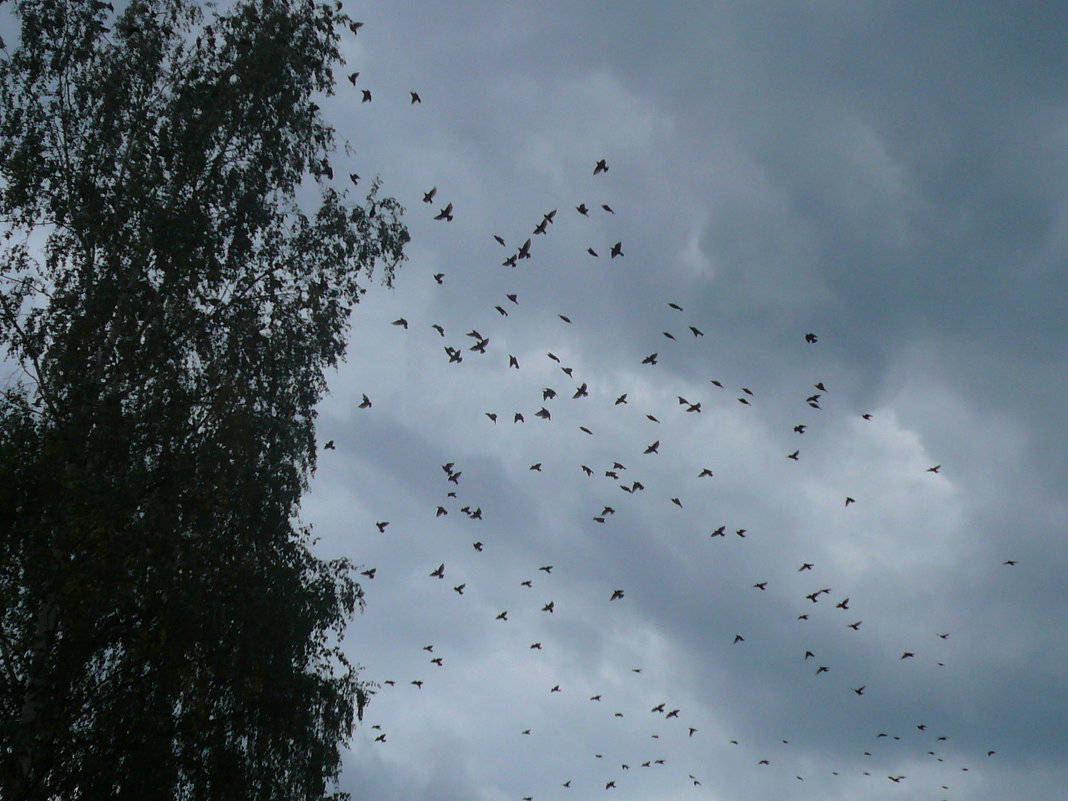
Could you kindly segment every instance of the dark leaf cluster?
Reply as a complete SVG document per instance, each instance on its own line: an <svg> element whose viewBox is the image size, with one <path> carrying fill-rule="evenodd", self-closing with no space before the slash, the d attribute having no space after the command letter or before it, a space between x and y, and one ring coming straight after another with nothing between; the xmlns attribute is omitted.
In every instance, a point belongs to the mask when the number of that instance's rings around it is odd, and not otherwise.
<svg viewBox="0 0 1068 801"><path fill-rule="evenodd" d="M7 799L193 798L323 798L338 778L340 751L371 691L337 647L345 624L363 600L350 563L318 559L296 514L315 462L315 406L326 391L325 373L344 356L349 315L376 269L388 286L408 238L396 201L378 197L377 181L362 204L352 204L325 180L334 139L314 99L330 93L348 19L334 3L294 0L235 2L209 16L191 0L132 0L118 13L100 0L23 0L14 5L21 36L0 53L0 333L8 368L22 372L0 397L0 797ZM319 201L311 214L297 201L317 186Z"/></svg>

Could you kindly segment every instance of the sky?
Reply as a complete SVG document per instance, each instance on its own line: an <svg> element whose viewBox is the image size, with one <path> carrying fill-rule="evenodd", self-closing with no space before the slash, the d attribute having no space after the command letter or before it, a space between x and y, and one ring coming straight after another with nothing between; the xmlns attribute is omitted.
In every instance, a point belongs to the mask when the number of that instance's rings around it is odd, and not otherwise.
<svg viewBox="0 0 1068 801"><path fill-rule="evenodd" d="M353 315L348 355L319 411L319 466L300 514L315 529L317 554L358 563L367 606L351 623L343 647L375 692L344 758L341 786L357 801L927 801L1051 801L1068 787L1068 271L1068 8L1056 3L767 0L708 2L345 2L361 29L345 36L336 94L320 103L338 135L334 182L359 197L375 178L404 205L412 242L392 289L373 279ZM529 240L529 257L507 263Z"/></svg>
<svg viewBox="0 0 1068 801"><path fill-rule="evenodd" d="M378 687L345 757L341 788L367 801L568 799L742 801L941 799L1049 801L1068 787L1068 549L1064 546L1068 476L1068 274L1068 12L1056 3L809 0L805 2L346 2L363 27L343 41L347 67L324 111L353 152L336 154L335 174L359 173L361 191L376 176L405 207L412 240L393 289L374 283L353 315L349 354L319 412L320 463L303 511L324 556L347 556L360 565L367 608L351 623L344 649ZM530 258L502 265L528 238ZM449 203L453 220L433 219Z"/></svg>
<svg viewBox="0 0 1068 801"><path fill-rule="evenodd" d="M304 511L324 556L348 556L361 566L366 607L349 628L344 649L378 687L346 755L341 788L372 801L567 799L749 801L940 799L1049 801L1068 784L1068 552L1066 548L1068 281L1068 14L1055 3L768 2L370 3L345 9L365 25L343 41L347 67L324 111L353 150L334 164L402 201L413 241L392 289L374 283L353 315L349 354L320 410L321 459ZM528 238L530 258L502 265ZM433 219L450 202L453 220Z"/></svg>

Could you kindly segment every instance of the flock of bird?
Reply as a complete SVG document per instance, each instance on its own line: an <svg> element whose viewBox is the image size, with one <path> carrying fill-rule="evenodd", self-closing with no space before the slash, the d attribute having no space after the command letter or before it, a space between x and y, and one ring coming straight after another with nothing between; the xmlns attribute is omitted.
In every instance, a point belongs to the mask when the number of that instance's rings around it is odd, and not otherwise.
<svg viewBox="0 0 1068 801"><path fill-rule="evenodd" d="M595 408L576 429L577 440L571 453L554 453L528 465L529 473L544 473L550 458L556 463L569 461L576 480L590 482L588 520L603 527L638 504L667 503L684 510L691 501L680 494L662 498L646 497L648 478L659 470L657 460L667 459L670 446L665 438L650 432L643 446L618 452L600 462L582 460L583 443L597 435L590 420L609 414L641 415L653 432L667 414L677 413L689 420L730 403L749 408L759 402L756 391L745 385L732 391L719 378L710 378L700 394L678 395L670 408L619 409L638 405L633 391L608 393L551 350L543 356L561 376L551 387L542 380L523 388L512 409L463 410L483 419L485 437L493 437L504 426L558 424L565 408ZM674 764L665 747L670 735L695 743L705 735L703 721L690 719L686 711L664 699L648 708L650 752L589 776L546 777L545 784L560 791L611 791L623 786L633 770L672 770ZM475 359L496 360L500 370L524 373L518 356L495 347L497 339L508 341L509 318L520 308L519 291L511 291L492 306L502 335L481 325L456 334L437 321L397 318L391 324L406 336L423 335L438 342L445 364L458 366ZM822 585L815 558L775 570L746 586L756 593L767 593L769 586L791 574L798 580L812 575L810 590L798 593L795 626L804 626L814 615L837 616L843 637L864 637L865 618L876 611L855 612L849 592ZM440 465L441 497L426 513L433 518L459 515L482 526L471 542L471 550L478 555L490 548L494 536L484 517L496 520L492 500L474 501L464 493L464 466L452 461ZM588 219L591 213L616 214L608 203L571 202L565 211L555 208L543 213L511 247L501 234L488 234L504 250L500 268L518 270L537 253L539 238L549 236L561 213ZM858 754L873 759L885 743L902 742L941 765L951 758L944 746L955 733L934 730L919 719L905 732L873 726L870 743L857 743ZM698 343L705 335L701 320L692 319L679 301L665 299L663 308L679 322L674 329L648 333L664 344L637 360L637 370L656 370L664 348L683 348L682 340ZM816 380L796 402L807 411L789 433L798 445L780 457L789 462L803 462L814 423L832 392L824 380ZM535 597L535 590L551 589L553 578L567 572L567 564L532 564L519 585L530 594L521 614L565 615L553 598ZM476 578L467 565L456 571L447 559L433 558L424 567L427 582L441 582L442 592L462 596ZM937 630L893 658L897 663L925 659L941 668L951 632ZM814 644L797 653L798 669L810 671L813 681L828 682L836 667ZM452 223L457 212L452 201L440 202L436 185L426 190L421 198L434 222ZM753 533L743 525L715 521L699 534L714 545L718 539L745 540ZM863 703L873 693L873 678L842 684L843 703ZM592 243L585 250L584 258L625 258L622 240L610 244ZM381 689L420 691L432 678L420 676L381 680ZM931 795L909 797L946 798L952 786L948 771L969 772L971 766L957 762L946 767ZM433 642L422 647L429 667L446 670L447 648ZM482 625L518 625L515 607L496 609ZM910 775L863 770L862 774L892 785L910 786ZM693 788L715 780L691 766L677 772ZM627 586L613 586L604 593L604 605L627 604ZM752 632L736 631L721 644L725 648L749 648ZM604 158L594 161L591 171L594 182L606 181L612 165ZM691 474L702 482L714 482L718 467L698 463ZM532 690L549 697L569 692L563 679ZM372 740L386 748L391 741L383 722L370 725ZM516 801L529 801L548 793L547 787L517 790ZM820 335L798 330L799 348L819 347ZM771 752L755 761L754 770L774 770L779 758ZM606 705L612 696L608 689L588 695L585 703ZM363 414L376 414L371 388L357 406ZM865 501L848 490L840 496L843 511ZM372 102L371 92L358 86L360 73L354 71L347 80L362 93L362 102ZM374 534L388 536L391 523L387 515L375 523ZM518 737L534 737L534 727L520 722L515 726ZM544 639L530 639L528 651L542 651L551 645ZM439 272L427 277L438 287L447 284L448 274ZM376 578L378 568L368 567L360 573L368 582ZM557 313L558 325L573 326L572 316ZM926 474L941 475L941 463L925 468ZM788 776L791 782L805 782L812 774ZM871 422L874 414L857 410L858 418ZM419 93L411 91L410 104L422 104ZM640 682L641 666L627 669ZM612 719L632 713L612 709ZM740 737L727 739L728 746L739 746ZM837 777L841 771L827 767L824 773ZM605 761L605 753L595 753L589 758ZM619 500L604 502L608 490ZM336 449L332 439L322 446L327 450ZM988 759L997 753L991 747L984 752ZM781 746L792 741L782 736Z"/></svg>

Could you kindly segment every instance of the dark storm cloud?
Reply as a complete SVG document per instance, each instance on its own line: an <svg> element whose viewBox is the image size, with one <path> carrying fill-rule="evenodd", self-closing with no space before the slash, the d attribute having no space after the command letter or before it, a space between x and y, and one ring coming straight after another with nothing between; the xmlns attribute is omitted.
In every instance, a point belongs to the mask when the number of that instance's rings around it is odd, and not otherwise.
<svg viewBox="0 0 1068 801"><path fill-rule="evenodd" d="M356 105L343 83L335 109L358 173L379 174L408 208L413 254L393 293L371 292L354 317L354 350L323 411L322 430L341 450L325 456L307 509L327 547L380 567L348 646L383 688L369 709L389 741L358 735L345 786L380 797L540 797L598 793L614 778L616 797L893 798L950 785L947 797L1049 799L1064 782L1065 731L1055 714L1065 696L1064 506L1065 188L1064 20L1045 5L828 2L799 3L516 5L483 3L370 6L349 61L376 100ZM529 236L533 258L512 269L499 263ZM491 338L485 356L469 352L471 328ZM456 205L452 224L430 219L447 201ZM552 208L558 213L545 237L531 231ZM443 346L463 346L464 363L448 365ZM443 461L465 472L458 486L446 482ZM421 648L432 641L446 662L438 669ZM678 395L703 403L701 414L683 412ZM481 505L485 520L470 521L458 507ZM679 719L648 711L669 699ZM373 410L354 410L363 391L376 401ZM819 410L804 402L824 382ZM619 485L637 479L647 488L633 495ZM444 560L445 580L426 575ZM584 381L591 397L570 399ZM419 200L437 185L433 207ZM372 523L393 520L381 537Z"/></svg>

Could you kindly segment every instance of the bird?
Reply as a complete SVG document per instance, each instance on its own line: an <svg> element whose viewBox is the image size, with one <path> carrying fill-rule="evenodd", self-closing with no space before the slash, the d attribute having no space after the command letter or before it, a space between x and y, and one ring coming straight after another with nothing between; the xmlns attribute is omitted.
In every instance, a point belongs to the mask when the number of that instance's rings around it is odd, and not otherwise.
<svg viewBox="0 0 1068 801"><path fill-rule="evenodd" d="M795 450L795 451L787 455L787 458L791 459L796 461L799 460L799 450Z"/></svg>
<svg viewBox="0 0 1068 801"><path fill-rule="evenodd" d="M376 527L377 527L380 533L384 533L385 529L389 525L389 521L381 521L376 523Z"/></svg>
<svg viewBox="0 0 1068 801"><path fill-rule="evenodd" d="M594 176L604 172L607 172L609 169L605 159L601 159L596 162L593 172Z"/></svg>
<svg viewBox="0 0 1068 801"><path fill-rule="evenodd" d="M405 318L401 317L391 323L392 325L404 328L406 331L408 328L408 323Z"/></svg>
<svg viewBox="0 0 1068 801"><path fill-rule="evenodd" d="M349 177L351 182L354 186L357 185L360 179L360 176L354 173L349 173Z"/></svg>
<svg viewBox="0 0 1068 801"><path fill-rule="evenodd" d="M704 336L704 333L694 326L690 325L689 328L692 333L695 337L699 337Z"/></svg>
<svg viewBox="0 0 1068 801"><path fill-rule="evenodd" d="M615 399L614 405L618 405L627 404L627 393L624 393Z"/></svg>
<svg viewBox="0 0 1068 801"><path fill-rule="evenodd" d="M646 447L643 453L646 454L654 453L658 453L660 441L658 440Z"/></svg>
<svg viewBox="0 0 1068 801"><path fill-rule="evenodd" d="M361 103L367 103L372 101L372 96L371 91L367 89L362 90L362 98Z"/></svg>
<svg viewBox="0 0 1068 801"><path fill-rule="evenodd" d="M866 687L866 685L861 685L860 687L856 688L852 688L853 692L858 696L863 695L864 690Z"/></svg>
<svg viewBox="0 0 1068 801"><path fill-rule="evenodd" d="M507 610L505 610L498 614L495 619L498 620L502 620L507 621Z"/></svg>
<svg viewBox="0 0 1068 801"><path fill-rule="evenodd" d="M927 469L926 472L934 473L938 473L941 466L942 465L938 464Z"/></svg>
<svg viewBox="0 0 1068 801"><path fill-rule="evenodd" d="M432 276L437 284L442 284L444 279L445 275L444 273L437 273Z"/></svg>
<svg viewBox="0 0 1068 801"><path fill-rule="evenodd" d="M372 580L374 579L376 572L377 568L372 568L361 572L361 574Z"/></svg>
<svg viewBox="0 0 1068 801"><path fill-rule="evenodd" d="M413 104L420 103L421 105L422 100L418 93L414 91L410 91L410 103Z"/></svg>
<svg viewBox="0 0 1068 801"><path fill-rule="evenodd" d="M806 333L804 337L805 341L810 344L815 344L818 340L817 334L811 333Z"/></svg>
<svg viewBox="0 0 1068 801"><path fill-rule="evenodd" d="M453 587L453 590L459 594L462 595L466 585L465 583Z"/></svg>
<svg viewBox="0 0 1068 801"><path fill-rule="evenodd" d="M434 198L436 194L437 190L436 186L429 190L424 193L422 198L423 202L429 204L433 203Z"/></svg>
<svg viewBox="0 0 1068 801"><path fill-rule="evenodd" d="M329 440L324 444L323 449L326 450L337 450L335 445L334 440Z"/></svg>
<svg viewBox="0 0 1068 801"><path fill-rule="evenodd" d="M793 431L799 434L804 434L805 430L806 430L807 426L803 424L799 424L794 426Z"/></svg>
<svg viewBox="0 0 1068 801"><path fill-rule="evenodd" d="M601 207L604 211L609 212L607 213L615 214L614 210L607 204L602 204Z"/></svg>
<svg viewBox="0 0 1068 801"><path fill-rule="evenodd" d="M563 321L568 324L571 324L572 322L570 318L562 314L558 314L557 316Z"/></svg>
<svg viewBox="0 0 1068 801"><path fill-rule="evenodd" d="M443 580L445 568L444 562L435 569L428 574L432 577L436 577Z"/></svg>
<svg viewBox="0 0 1068 801"><path fill-rule="evenodd" d="M549 601L543 606L541 611L550 613L551 615L554 611L554 601Z"/></svg>
<svg viewBox="0 0 1068 801"><path fill-rule="evenodd" d="M613 590L613 591L609 600L614 601L618 599L622 599L624 596L624 591L620 589Z"/></svg>
<svg viewBox="0 0 1068 801"><path fill-rule="evenodd" d="M347 77L348 80L354 87L361 72L356 72L350 73Z"/></svg>
<svg viewBox="0 0 1068 801"><path fill-rule="evenodd" d="M736 634L733 639L733 643L736 644L740 642L744 642L744 638L740 634Z"/></svg>
<svg viewBox="0 0 1068 801"><path fill-rule="evenodd" d="M655 365L657 362L657 358L658 354L654 352L642 360L642 364L650 364Z"/></svg>
<svg viewBox="0 0 1068 801"><path fill-rule="evenodd" d="M806 562L801 565L802 566L798 568L798 572L810 570L815 566L811 563Z"/></svg>
<svg viewBox="0 0 1068 801"><path fill-rule="evenodd" d="M708 468L703 468L698 475L698 478L709 477L713 477L713 472Z"/></svg>
<svg viewBox="0 0 1068 801"><path fill-rule="evenodd" d="M450 202L442 209L439 212L433 219L437 220L453 221L453 204Z"/></svg>
<svg viewBox="0 0 1068 801"><path fill-rule="evenodd" d="M753 587L761 590L766 592L767 580L762 582L754 583Z"/></svg>
<svg viewBox="0 0 1068 801"><path fill-rule="evenodd" d="M610 254L610 258L614 259L618 256L622 256L626 255L622 251L622 247L621 242L617 242L612 246Z"/></svg>
<svg viewBox="0 0 1068 801"><path fill-rule="evenodd" d="M845 505L847 508L850 504L855 503L855 499L851 497L847 496L845 499Z"/></svg>

